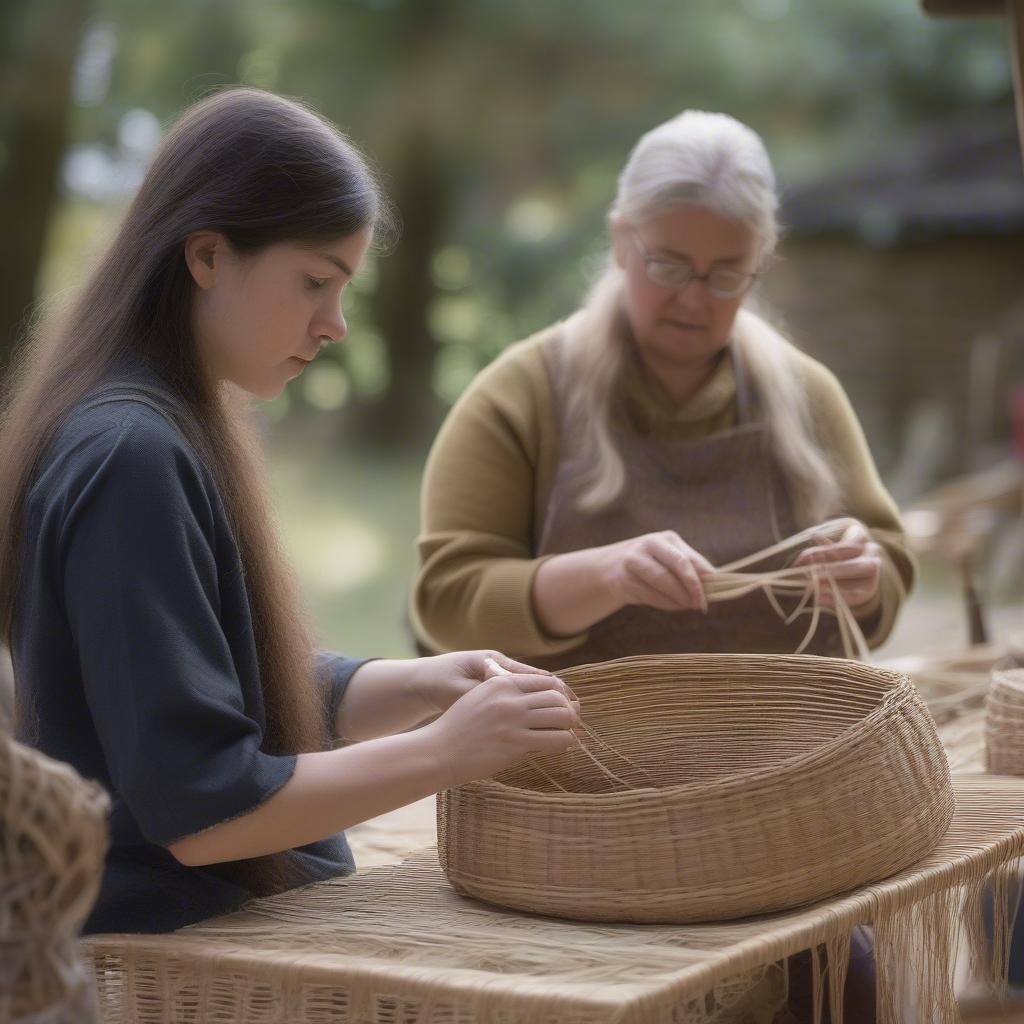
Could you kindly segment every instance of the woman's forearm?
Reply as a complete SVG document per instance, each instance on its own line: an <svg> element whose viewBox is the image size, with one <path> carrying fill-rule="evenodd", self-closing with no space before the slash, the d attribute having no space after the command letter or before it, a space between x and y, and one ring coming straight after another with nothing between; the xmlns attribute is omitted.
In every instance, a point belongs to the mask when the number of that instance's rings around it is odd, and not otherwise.
<svg viewBox="0 0 1024 1024"><path fill-rule="evenodd" d="M418 684L417 671L419 659L399 660L381 660L368 661L360 666L349 681L335 719L335 733L338 738L351 741L361 741L394 734L416 726L441 710L430 706Z"/></svg>
<svg viewBox="0 0 1024 1024"><path fill-rule="evenodd" d="M435 743L423 729L403 735L391 736L330 751L299 754L293 776L263 804L248 813L171 844L168 850L184 865L197 866L260 856L293 848L330 836L351 826L440 791L449 783L437 756Z"/></svg>
<svg viewBox="0 0 1024 1024"><path fill-rule="evenodd" d="M534 576L532 596L535 614L544 630L551 636L560 637L572 636L583 632L622 607L623 603L608 584L608 563L615 544L556 555L546 559L538 568Z"/></svg>

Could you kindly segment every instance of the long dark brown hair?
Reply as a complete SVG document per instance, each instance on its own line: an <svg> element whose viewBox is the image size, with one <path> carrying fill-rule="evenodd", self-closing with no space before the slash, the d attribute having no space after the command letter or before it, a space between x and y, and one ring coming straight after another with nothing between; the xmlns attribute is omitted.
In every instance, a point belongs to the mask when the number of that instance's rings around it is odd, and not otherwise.
<svg viewBox="0 0 1024 1024"><path fill-rule="evenodd" d="M240 396L203 376L191 327L193 283L183 255L187 235L200 230L219 231L240 253L252 253L279 241L313 243L340 239L366 228L391 230L390 216L384 196L365 160L337 130L300 103L254 89L230 89L207 97L188 109L165 138L112 243L67 313L33 333L21 348L7 376L0 432L0 628L10 644L23 544L23 505L41 457L70 410L116 375L127 357L153 369L167 386L166 410L214 476L234 531L245 572L266 709L263 750L274 755L323 749L328 740L325 708L314 680L313 641L271 519L259 443ZM288 876L289 857L282 854L229 865L225 872L261 894L303 880Z"/></svg>

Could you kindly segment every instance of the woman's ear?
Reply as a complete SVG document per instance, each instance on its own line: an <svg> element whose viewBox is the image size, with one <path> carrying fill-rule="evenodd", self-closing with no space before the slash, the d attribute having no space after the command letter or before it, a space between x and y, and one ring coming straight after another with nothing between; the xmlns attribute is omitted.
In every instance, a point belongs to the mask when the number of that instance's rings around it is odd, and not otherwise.
<svg viewBox="0 0 1024 1024"><path fill-rule="evenodd" d="M197 286L204 290L209 289L215 283L218 265L225 253L225 239L220 233L209 231L192 232L186 239L184 255L188 269Z"/></svg>
<svg viewBox="0 0 1024 1024"><path fill-rule="evenodd" d="M621 269L625 269L629 246L629 234L630 228L619 215L613 213L608 215L608 227L611 238L616 265Z"/></svg>

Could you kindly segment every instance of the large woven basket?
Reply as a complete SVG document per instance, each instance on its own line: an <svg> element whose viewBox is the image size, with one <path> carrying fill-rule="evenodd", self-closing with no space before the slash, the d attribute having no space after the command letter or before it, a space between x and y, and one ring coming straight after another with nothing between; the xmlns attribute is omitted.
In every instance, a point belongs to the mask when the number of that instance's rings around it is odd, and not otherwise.
<svg viewBox="0 0 1024 1024"><path fill-rule="evenodd" d="M492 778L451 789L438 799L439 856L446 875L459 893L517 909L582 920L684 923L730 919L798 906L886 877L931 852L946 831L955 808L949 769L930 714L907 677L850 661L807 656L727 655L642 656L566 670L561 675L581 697L584 721L597 737L569 754L534 759Z"/></svg>

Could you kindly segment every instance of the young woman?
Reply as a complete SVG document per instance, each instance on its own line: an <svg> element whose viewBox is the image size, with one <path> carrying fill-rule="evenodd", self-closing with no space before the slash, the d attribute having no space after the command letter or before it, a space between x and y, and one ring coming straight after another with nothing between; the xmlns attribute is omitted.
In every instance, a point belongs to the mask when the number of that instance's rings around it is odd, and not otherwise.
<svg viewBox="0 0 1024 1024"><path fill-rule="evenodd" d="M420 569L414 592L413 619L422 648L436 652L478 644L496 645L550 668L635 654L687 651L794 652L808 628L806 616L787 626L763 592L708 607L703 583L717 566L759 551L807 527L844 514L859 521L838 542L813 544L796 561L831 576L873 646L887 637L914 575L896 507L880 482L857 420L840 385L825 367L798 351L744 304L775 247L777 202L771 165L758 135L726 115L689 111L643 135L624 169L609 217L611 248L607 266L579 312L509 349L470 386L452 411L432 449L424 482ZM816 634L810 653L840 653L834 618Z"/></svg>
<svg viewBox="0 0 1024 1024"><path fill-rule="evenodd" d="M459 782L491 774L536 750L559 751L573 743L579 709L560 680L485 650L410 661L360 661L316 654L271 526L260 460L238 393L270 398L302 371L324 345L345 338L341 296L387 216L380 191L362 158L338 132L300 104L254 90L230 90L192 106L168 135L111 245L64 320L29 345L11 374L0 442L0 618L14 654L20 736L104 785L112 793L111 844L102 892L86 931L164 931L234 908L247 897L353 870L343 828ZM486 679L488 655L513 674ZM364 741L333 750L336 739Z"/></svg>

